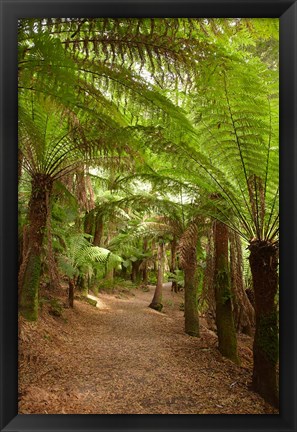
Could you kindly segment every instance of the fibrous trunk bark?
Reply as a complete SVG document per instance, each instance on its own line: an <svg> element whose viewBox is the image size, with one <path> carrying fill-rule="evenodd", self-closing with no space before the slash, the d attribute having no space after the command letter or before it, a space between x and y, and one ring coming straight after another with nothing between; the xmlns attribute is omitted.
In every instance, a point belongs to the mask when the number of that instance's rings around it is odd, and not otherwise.
<svg viewBox="0 0 297 432"><path fill-rule="evenodd" d="M47 229L47 265L50 282L50 285L53 290L59 291L60 287L61 287L60 283L60 279L57 262L56 263L54 252L52 241L52 237L51 216L51 208L49 204L48 206Z"/></svg>
<svg viewBox="0 0 297 432"><path fill-rule="evenodd" d="M251 242L249 247L250 251L250 255L249 259L251 268L255 298L256 326L253 349L254 362L253 371L253 388L267 401L278 408L279 400L276 369L278 358L278 326L277 311L275 301L275 296L277 292L278 280L277 268L278 266L278 251L276 246L267 241L256 241Z"/></svg>
<svg viewBox="0 0 297 432"><path fill-rule="evenodd" d="M207 233L208 241L206 245L206 265L204 273L203 282L201 302L202 304L205 302L207 307L206 314L206 318L209 328L214 331L216 330L215 319L215 312L216 308L214 288L214 271L215 267L214 252L214 235L213 237L214 229L213 224Z"/></svg>
<svg viewBox="0 0 297 432"><path fill-rule="evenodd" d="M255 323L255 314L253 306L248 297L244 288L243 273L243 267L242 248L240 238L238 234L229 230L230 246L230 265L231 283L231 287L233 298L233 309L235 326L237 330L250 336L252 335L252 329Z"/></svg>
<svg viewBox="0 0 297 432"><path fill-rule="evenodd" d="M164 245L163 241L160 241L158 247L158 254L157 275L157 283L153 299L149 307L156 310L161 311L163 307L162 300L163 275L164 269Z"/></svg>
<svg viewBox="0 0 297 432"><path fill-rule="evenodd" d="M185 331L188 335L199 337L199 326L198 303L197 298L198 294L197 277L196 279L197 271L197 254L198 228L197 221L193 221L188 227L181 237L179 246L180 260L181 265L184 271L184 299Z"/></svg>
<svg viewBox="0 0 297 432"><path fill-rule="evenodd" d="M219 221L215 221L214 226L215 261L215 269L214 273L215 287L216 315L216 321L218 340L218 347L220 352L223 356L228 358L236 363L239 363L237 352L237 343L233 317L231 297L230 281L228 263L228 229L226 225Z"/></svg>
<svg viewBox="0 0 297 432"><path fill-rule="evenodd" d="M184 305L185 317L185 331L188 335L196 337L200 337L199 326L198 306L197 301L198 292L197 285L197 280L195 276L196 270L196 266L193 268L184 268L184 295L185 301Z"/></svg>
<svg viewBox="0 0 297 432"><path fill-rule="evenodd" d="M28 244L26 250L26 254L22 262L19 273L20 310L21 314L27 319L33 321L38 319L38 299L41 264L41 251L45 232L48 213L48 204L52 188L52 180L48 175L42 174L37 174L32 180L32 189L29 207L29 213Z"/></svg>

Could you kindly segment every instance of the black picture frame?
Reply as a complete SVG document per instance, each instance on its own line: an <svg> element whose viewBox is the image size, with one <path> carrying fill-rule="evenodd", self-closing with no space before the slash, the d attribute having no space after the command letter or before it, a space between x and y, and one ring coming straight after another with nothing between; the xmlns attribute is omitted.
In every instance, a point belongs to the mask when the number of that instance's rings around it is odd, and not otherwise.
<svg viewBox="0 0 297 432"><path fill-rule="evenodd" d="M229 430L246 431L296 431L297 386L296 361L296 314L297 310L296 263L296 225L297 189L296 185L297 147L297 2L282 0L239 0L235 1L215 0L158 0L143 0L76 1L70 0L54 1L0 0L1 58L1 133L0 162L1 166L0 195L0 220L1 246L0 253L1 299L0 303L1 329L1 344L0 431L156 431L225 431ZM17 20L22 17L55 17L59 16L144 17L275 17L280 18L280 205L281 209L280 224L280 285L282 289L280 299L280 414L276 415L55 415L18 415L17 394L17 227Z"/></svg>

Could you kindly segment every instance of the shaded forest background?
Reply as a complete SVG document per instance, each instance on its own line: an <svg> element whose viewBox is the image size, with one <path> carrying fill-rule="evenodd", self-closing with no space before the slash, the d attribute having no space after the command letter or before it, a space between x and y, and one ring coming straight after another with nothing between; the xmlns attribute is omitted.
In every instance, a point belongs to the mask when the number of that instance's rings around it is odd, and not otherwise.
<svg viewBox="0 0 297 432"><path fill-rule="evenodd" d="M201 338L200 322L216 334L218 353L240 367L241 361L236 340L246 334L252 342L252 389L274 407L278 408L278 277L279 189L278 168L278 19L153 19L47 18L19 20L18 106L19 257L19 292L20 332L30 329L25 322L36 322L43 308L58 319L83 300L96 304L102 293L136 289L146 292L155 286L148 306L159 313L164 312L164 287L169 287L179 300L185 334L195 338Z"/></svg>

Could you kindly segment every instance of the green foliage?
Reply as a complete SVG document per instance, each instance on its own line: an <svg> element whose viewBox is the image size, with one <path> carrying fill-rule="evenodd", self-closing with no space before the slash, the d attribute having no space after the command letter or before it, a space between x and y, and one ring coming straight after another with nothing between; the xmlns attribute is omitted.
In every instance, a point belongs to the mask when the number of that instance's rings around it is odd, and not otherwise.
<svg viewBox="0 0 297 432"><path fill-rule="evenodd" d="M107 272L120 266L122 261L121 257L113 253L107 249L94 246L88 241L85 234L74 234L65 239L66 251L58 256L58 261L61 271L70 278L80 275L92 277L94 274L95 269Z"/></svg>
<svg viewBox="0 0 297 432"><path fill-rule="evenodd" d="M179 286L184 287L184 272L181 270L177 269L176 271L175 269L175 273L167 272L166 274L169 282L170 281L175 281Z"/></svg>

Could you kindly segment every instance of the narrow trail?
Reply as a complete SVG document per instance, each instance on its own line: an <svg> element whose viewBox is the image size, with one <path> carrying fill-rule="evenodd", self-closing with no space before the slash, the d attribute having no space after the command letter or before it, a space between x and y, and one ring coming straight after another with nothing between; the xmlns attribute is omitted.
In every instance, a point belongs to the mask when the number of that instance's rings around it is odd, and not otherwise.
<svg viewBox="0 0 297 432"><path fill-rule="evenodd" d="M164 314L148 308L153 292L153 287L148 293L137 289L130 294L99 294L97 308L77 300L74 309L65 311L64 318L55 318L44 312L37 324L21 323L19 341L19 388L20 392L19 413L44 413L126 414L256 414L278 413L248 388L251 377L250 341L245 336L240 342L240 352L243 360L241 368L221 357L216 348L217 340L213 332L201 325L201 338L192 338L183 332L183 312L178 309L183 295L171 293L170 287L164 286Z"/></svg>

